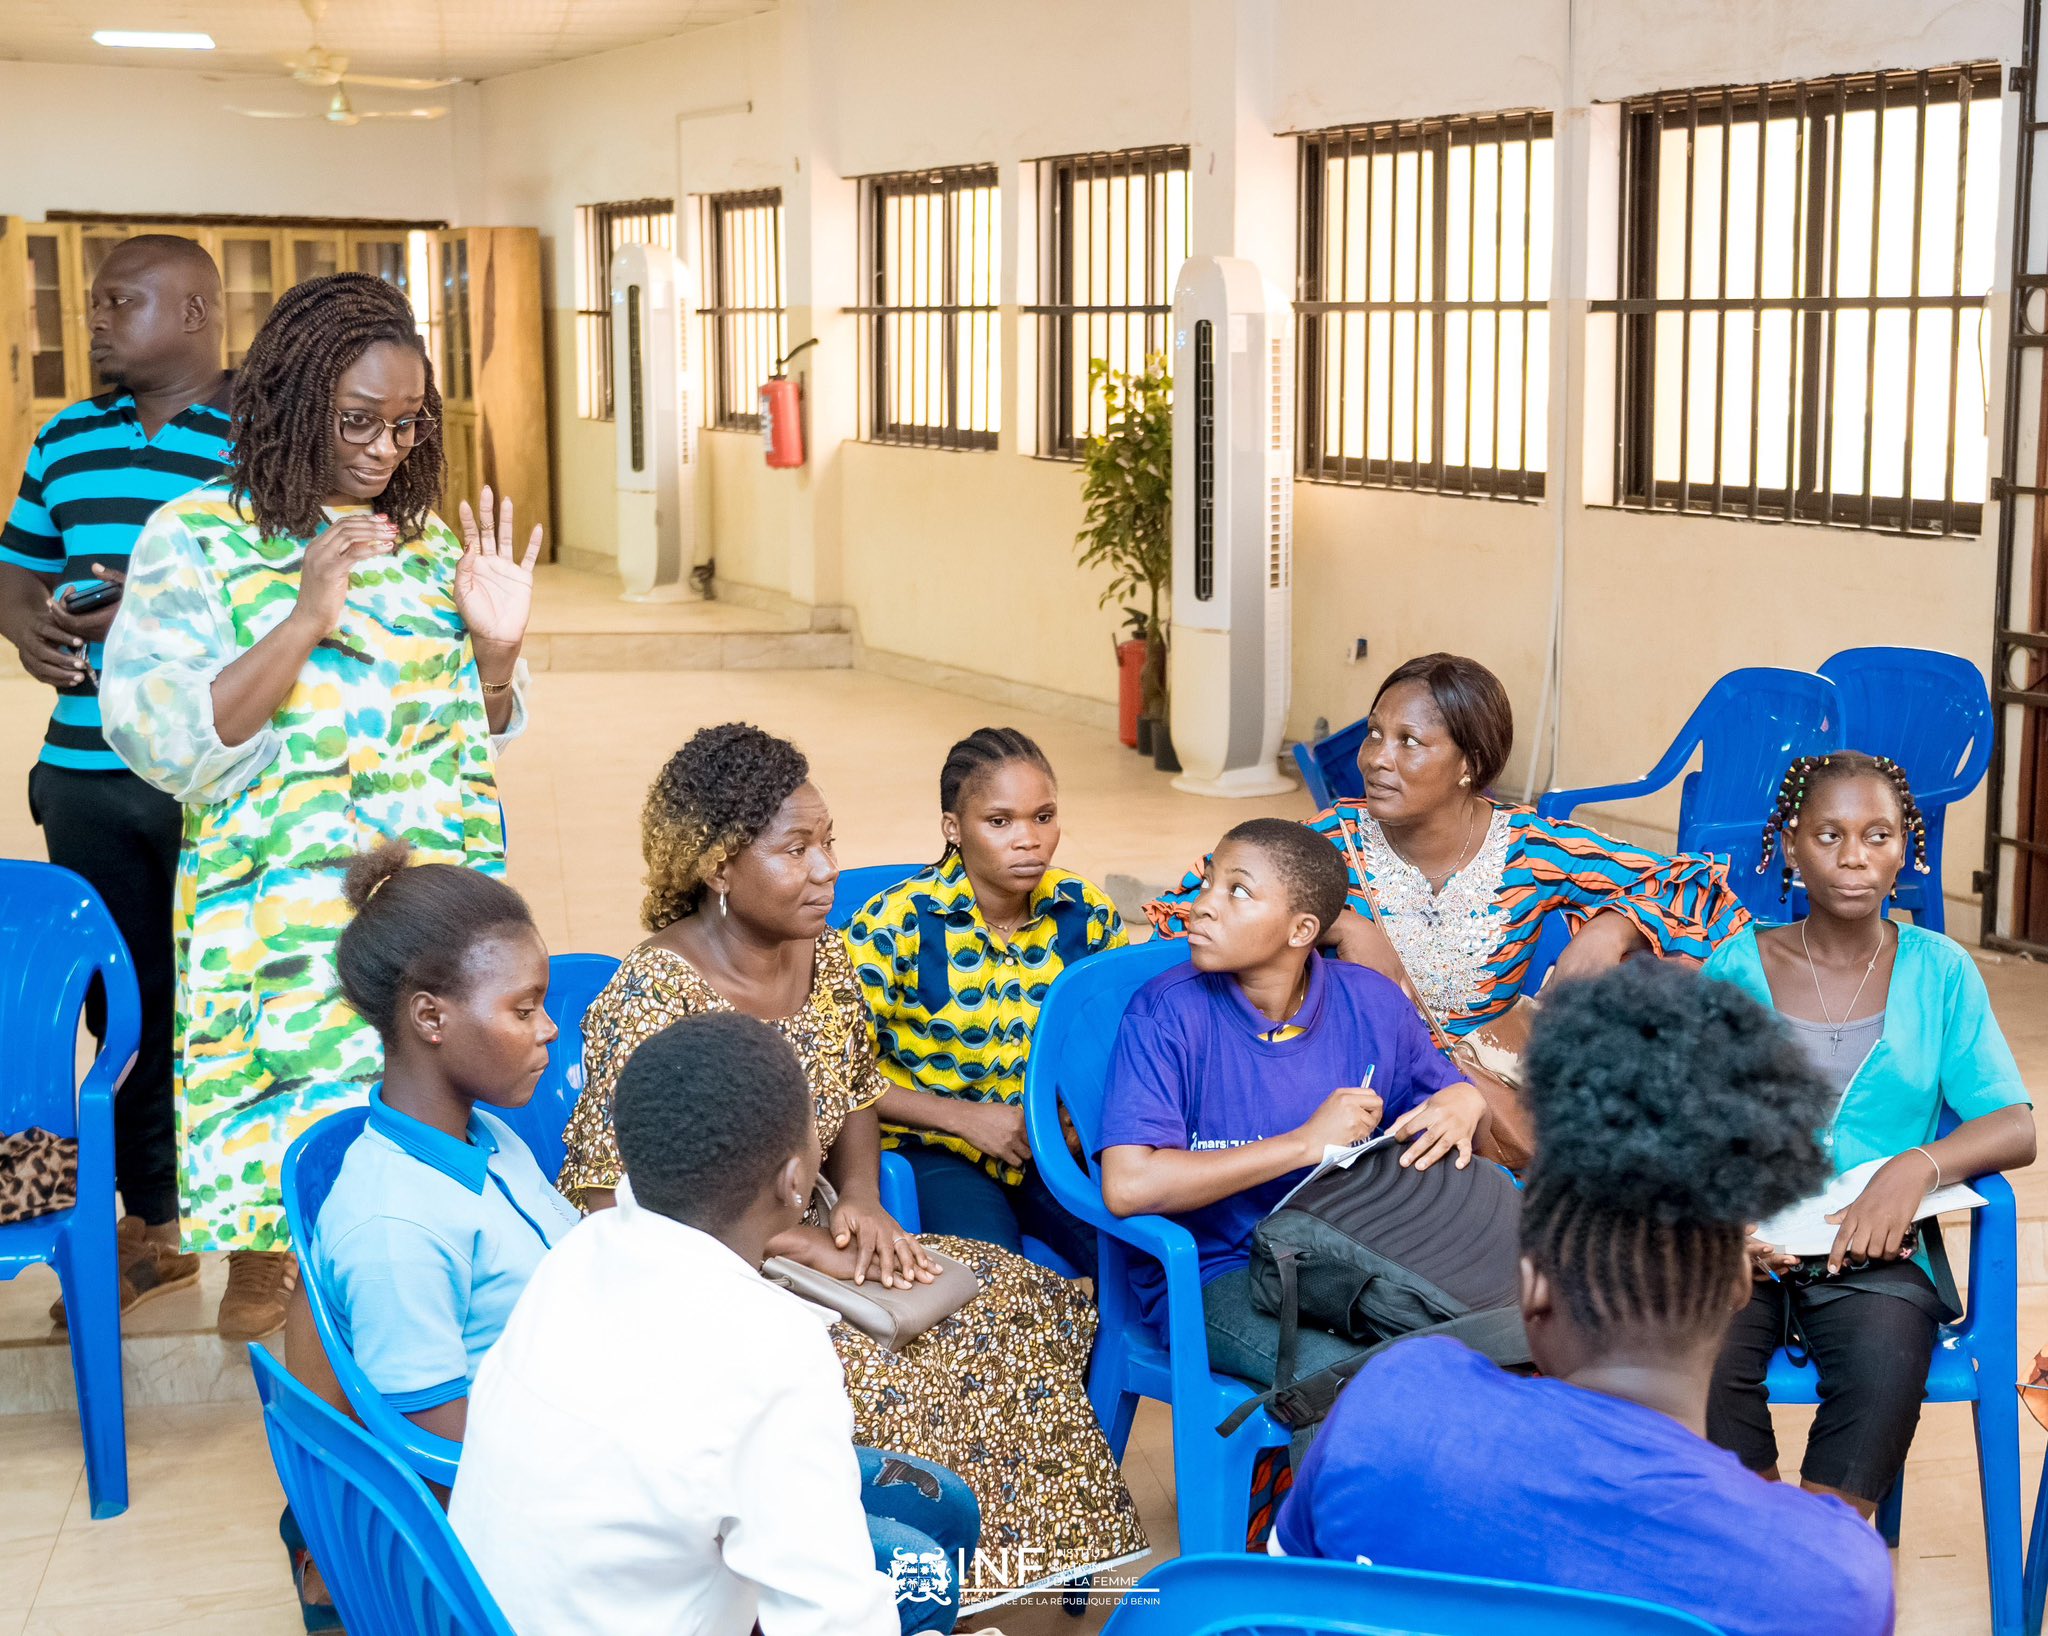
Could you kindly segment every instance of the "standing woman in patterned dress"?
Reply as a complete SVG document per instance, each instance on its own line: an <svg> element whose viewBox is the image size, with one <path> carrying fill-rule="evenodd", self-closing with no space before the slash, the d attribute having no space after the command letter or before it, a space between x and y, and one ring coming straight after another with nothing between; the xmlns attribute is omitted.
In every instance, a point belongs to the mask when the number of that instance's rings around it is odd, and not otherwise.
<svg viewBox="0 0 2048 1636"><path fill-rule="evenodd" d="M1619 842L1581 823L1549 818L1489 793L1513 747L1513 719L1507 693L1494 673L1470 658L1437 652L1408 661L1391 673L1372 702L1359 758L1364 800L1343 799L1310 821L1348 860L1351 897L1327 939L1342 957L1408 980L1418 1001L1453 1040L1503 1017L1521 996L1547 911L1564 910L1574 934L1553 968L1559 978L1594 975L1639 952L1702 960L1749 921L1720 864L1702 856L1665 854ZM1202 889L1201 870L1146 909L1160 931L1179 936L1184 911Z"/></svg>
<svg viewBox="0 0 2048 1636"><path fill-rule="evenodd" d="M361 1104L383 1065L377 1037L340 996L333 949L350 915L342 890L348 859L386 839L404 840L418 860L502 871L505 839L493 768L496 749L524 728L522 649L541 530L515 555L511 503L461 506L462 541L430 509L443 481L439 396L409 303L397 288L360 273L304 281L280 298L237 375L228 476L158 510L134 547L122 614L108 640L102 690L107 739L136 773L185 804L177 899L177 1069L184 1248L230 1251L229 1285L218 1319L223 1336L249 1340L280 1328L295 1279L278 1183L288 1144L326 1113Z"/></svg>

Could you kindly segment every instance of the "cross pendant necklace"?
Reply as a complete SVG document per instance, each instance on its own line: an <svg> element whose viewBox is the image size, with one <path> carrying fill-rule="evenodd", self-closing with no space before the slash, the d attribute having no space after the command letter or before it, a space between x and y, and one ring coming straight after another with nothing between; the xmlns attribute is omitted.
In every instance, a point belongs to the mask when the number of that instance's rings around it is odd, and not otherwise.
<svg viewBox="0 0 2048 1636"><path fill-rule="evenodd" d="M1866 969L1840 1023L1836 1022L1830 1014L1807 939L1807 921L1800 921L1802 945L1816 991L1817 1000L1823 1013L1823 1020L1830 1030L1831 1056L1838 1056L1843 1039L1843 1029L1854 1018L1856 1005L1885 947L1885 921L1880 919L1877 943Z"/></svg>

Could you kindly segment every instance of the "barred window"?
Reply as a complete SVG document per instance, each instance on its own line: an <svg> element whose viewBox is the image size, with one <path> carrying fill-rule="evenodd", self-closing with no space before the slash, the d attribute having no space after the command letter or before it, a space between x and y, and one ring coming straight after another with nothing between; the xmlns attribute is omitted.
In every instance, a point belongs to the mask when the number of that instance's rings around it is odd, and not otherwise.
<svg viewBox="0 0 2048 1636"><path fill-rule="evenodd" d="M702 313L706 332L705 356L711 373L709 401L715 428L759 430L758 391L788 350L784 286L784 209L780 189L704 196L702 203L702 247L707 266Z"/></svg>
<svg viewBox="0 0 2048 1636"><path fill-rule="evenodd" d="M1518 113L1365 125L1309 134L1301 141L1298 343L1302 385L1300 472L1313 480L1519 499L1542 496L1547 465L1550 276L1553 222L1553 142L1548 113Z"/></svg>
<svg viewBox="0 0 2048 1636"><path fill-rule="evenodd" d="M577 270L578 414L585 419L608 420L613 419L612 340L609 294L612 256L620 246L635 243L657 244L672 250L675 245L675 214L672 200L645 199L577 207Z"/></svg>
<svg viewBox="0 0 2048 1636"><path fill-rule="evenodd" d="M1692 512L1943 534L1977 532L1986 488L1989 320L1986 301L1994 280L2000 134L1999 69L1980 65L1661 95L1625 105L1619 298L1590 304L1616 320L1617 504Z"/></svg>
<svg viewBox="0 0 2048 1636"><path fill-rule="evenodd" d="M999 287L1000 202L996 168L981 166L865 178L862 184L860 264L863 278L860 333L861 436L868 440L960 449L994 449L1000 424Z"/></svg>
<svg viewBox="0 0 2048 1636"><path fill-rule="evenodd" d="M1191 251L1188 148L1162 147L1039 160L1043 303L1027 309L1039 318L1041 454L1076 459L1084 442L1106 429L1103 393L1091 382L1090 367L1099 358L1121 372L1142 369L1147 355L1167 353L1174 277Z"/></svg>

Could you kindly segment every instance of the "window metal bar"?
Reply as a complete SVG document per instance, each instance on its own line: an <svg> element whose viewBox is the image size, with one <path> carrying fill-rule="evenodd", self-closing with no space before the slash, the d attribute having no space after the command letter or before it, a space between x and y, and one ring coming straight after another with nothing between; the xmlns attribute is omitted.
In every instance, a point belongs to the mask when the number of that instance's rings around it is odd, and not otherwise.
<svg viewBox="0 0 2048 1636"><path fill-rule="evenodd" d="M1728 259L1730 180L1733 167L1732 137L1734 126L1731 95L1723 90L1720 142L1716 299L1728 299ZM1728 308L1723 307L1714 315L1716 328L1714 387L1713 484L1712 511L1718 515L1724 510L1724 409L1727 369L1727 338Z"/></svg>
<svg viewBox="0 0 2048 1636"><path fill-rule="evenodd" d="M1336 178L1341 198L1340 209L1339 266L1336 294L1340 306L1351 297L1349 272L1351 183L1354 172L1353 141L1346 137ZM1349 316L1341 311L1337 320L1338 359L1334 383L1338 396L1336 443L1339 466L1347 459L1346 446L1347 425L1341 395L1350 378L1348 366ZM1370 408L1361 392L1362 421L1360 451L1360 462L1370 459ZM1366 138L1367 218L1369 236L1371 188L1374 180L1370 136ZM1362 321L1361 358L1368 367L1363 379L1369 383L1370 317ZM1369 252L1363 280L1368 295L1371 283L1371 266Z"/></svg>
<svg viewBox="0 0 2048 1636"><path fill-rule="evenodd" d="M1945 430L1946 451L1940 531L1947 533L1955 530L1956 425L1959 401L1963 315L1958 310L1952 322L1948 363L1949 386ZM1962 291L1966 219L1966 186L1969 146L1969 98L1964 76L1958 75L1958 152L1951 294Z"/></svg>
<svg viewBox="0 0 2048 1636"><path fill-rule="evenodd" d="M1521 367L1520 378L1521 401L1518 412L1519 435L1515 475L1517 497L1526 499L1528 495L1528 448L1532 401L1529 368L1534 321L1530 312L1524 311L1520 328ZM1523 270L1521 290L1525 301L1533 296L1533 226L1536 186L1534 115L1524 114Z"/></svg>
<svg viewBox="0 0 2048 1636"><path fill-rule="evenodd" d="M1831 524L1835 519L1834 455L1835 451L1834 417L1839 390L1841 328L1837 317L1831 315L1824 320L1827 358L1820 407L1821 519ZM1841 172L1846 145L1845 109L1837 91L1830 147L1830 182L1827 197L1828 232L1827 291L1833 302L1840 299L1840 268L1843 249L1840 218Z"/></svg>
<svg viewBox="0 0 2048 1636"><path fill-rule="evenodd" d="M1500 498L1501 461L1500 456L1502 329L1503 307L1499 305L1505 256L1506 209L1505 174L1506 132L1504 122L1496 119L1492 125L1492 142L1496 164L1495 211L1492 287L1497 303L1491 315L1492 336L1491 361L1491 430L1489 450L1491 460L1489 497ZM1467 447L1468 476L1472 464L1470 443L1471 397L1469 386L1471 340L1468 336Z"/></svg>
<svg viewBox="0 0 2048 1636"><path fill-rule="evenodd" d="M1905 513L1903 526L1907 532L1913 531L1915 431L1918 419L1917 373L1918 332L1921 313L1924 186L1913 187L1911 226L1910 304L1907 309L1907 346L1904 432L1901 490ZM1913 170L1916 177L1925 176L1930 78L1923 70L1915 76L1915 124ZM1967 103L1958 99L1959 118L1967 109Z"/></svg>
<svg viewBox="0 0 2048 1636"><path fill-rule="evenodd" d="M1768 172L1769 106L1766 98L1756 99L1756 138L1757 158L1754 195L1753 258L1750 316L1752 346L1749 379L1753 405L1760 395L1762 362L1763 300L1765 285L1765 226L1768 216L1766 205ZM1761 416L1753 412L1748 418L1747 462L1750 479L1747 515L1752 522L1759 518L1761 494ZM1731 133L1733 128L1732 102L1729 113Z"/></svg>
<svg viewBox="0 0 2048 1636"><path fill-rule="evenodd" d="M1866 319L1863 438L1860 486L1862 497L1860 526L1870 528L1873 520L1873 494L1877 334L1883 312L1874 304ZM1884 148L1887 76L1881 70L1877 77L1877 99L1873 128L1873 162L1871 196L1871 237L1868 292L1874 302L1879 295L1880 254L1883 238L1883 208ZM1910 502L1910 473L1902 487ZM1910 403L1906 420L1911 421Z"/></svg>
<svg viewBox="0 0 2048 1636"><path fill-rule="evenodd" d="M1686 94L1687 124L1680 352L1679 435L1679 460L1680 512L1691 510L1692 468L1691 375L1694 298L1695 206L1697 189L1698 95Z"/></svg>

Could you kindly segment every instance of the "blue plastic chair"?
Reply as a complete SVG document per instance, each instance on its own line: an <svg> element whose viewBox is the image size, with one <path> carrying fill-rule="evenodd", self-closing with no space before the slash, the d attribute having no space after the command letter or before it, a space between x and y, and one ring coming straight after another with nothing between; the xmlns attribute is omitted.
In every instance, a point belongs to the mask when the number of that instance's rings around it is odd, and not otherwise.
<svg viewBox="0 0 2048 1636"><path fill-rule="evenodd" d="M274 1463L288 1502L351 1636L513 1636L512 1629L472 1567L439 1504L399 1458L292 1378L263 1347L248 1348Z"/></svg>
<svg viewBox="0 0 2048 1636"><path fill-rule="evenodd" d="M1713 1632L1717 1628L1688 1613L1627 1598L1596 1593L1334 1561L1261 1558L1239 1554L1184 1555L1147 1572L1105 1625L1104 1636L1229 1636L1263 1630L1340 1633L1344 1636L1674 1636Z"/></svg>
<svg viewBox="0 0 2048 1636"><path fill-rule="evenodd" d="M1367 720L1362 718L1312 744L1296 742L1292 754L1319 811L1332 807L1338 799L1358 800L1363 798L1363 782L1357 760L1367 730Z"/></svg>
<svg viewBox="0 0 2048 1636"><path fill-rule="evenodd" d="M425 1431L389 1405L362 1372L340 1332L333 1295L323 1284L312 1250L320 1210L332 1188L347 1150L367 1123L367 1108L353 1108L330 1114L300 1136L287 1151L281 1173L281 1191L293 1242L298 1246L301 1281L320 1341L350 1405L365 1428L388 1448L402 1456L415 1472L445 1489L453 1486L461 1444Z"/></svg>
<svg viewBox="0 0 2048 1636"><path fill-rule="evenodd" d="M1898 905L1912 913L1916 923L1940 932L1946 929L1942 883L1942 851L1947 807L1973 793L1984 778L1990 758L1994 714L1982 672L1969 660L1950 653L1907 647L1868 647L1845 650L1829 658L1819 670L1835 684L1840 701L1843 745L1890 758L1904 768L1926 823L1927 872L1908 866L1898 879Z"/></svg>
<svg viewBox="0 0 2048 1636"><path fill-rule="evenodd" d="M113 1146L113 1097L139 1046L139 1000L130 956L101 898L85 880L68 870L40 862L5 860L0 865L0 1032L7 1042L7 1069L0 1077L0 1131L17 1133L33 1125L78 1142L76 1205L0 1227L0 1280L11 1280L30 1266L48 1264L59 1277L67 1321L92 1516L98 1520L122 1514L128 1504ZM86 994L97 976L105 994L105 1038L82 1080L76 1072L77 1040Z"/></svg>
<svg viewBox="0 0 2048 1636"><path fill-rule="evenodd" d="M1776 881L1759 874L1760 836L1790 760L1841 747L1840 705L1832 681L1808 672L1755 666L1730 672L1716 681L1655 765L1640 779L1610 785L1552 790L1538 801L1540 816L1565 819L1581 806L1632 799L1657 792L1683 776L1676 847L1678 851L1726 857L1730 886L1755 915L1776 920L1785 916ZM1702 761L1697 772L1684 771L1697 751Z"/></svg>
<svg viewBox="0 0 2048 1636"><path fill-rule="evenodd" d="M1112 1450L1121 1458L1141 1396L1172 1405L1176 1500L1181 1548L1190 1552L1243 1550L1253 1466L1260 1449L1288 1446L1290 1431L1260 1410L1226 1439L1215 1428L1258 1389L1210 1369L1195 1240L1186 1228L1159 1215L1116 1217L1104 1206L1097 1177L1075 1160L1065 1141L1057 1110L1064 1104L1088 1152L1094 1152L1117 1030L1133 994L1151 977L1188 957L1184 939L1158 940L1099 954L1066 970L1053 982L1040 1016L1026 1073L1026 1124L1035 1161L1052 1193L1069 1211L1098 1230L1097 1295L1100 1319L1089 1382L1090 1399ZM1144 1324L1131 1278L1135 1257L1148 1257L1166 1269L1166 1334Z"/></svg>
<svg viewBox="0 0 2048 1636"><path fill-rule="evenodd" d="M907 879L928 866L924 864L885 864L841 870L835 885L834 900L827 922L834 929L844 929L864 905L875 896Z"/></svg>
<svg viewBox="0 0 2048 1636"><path fill-rule="evenodd" d="M2018 1396L2012 1385L2018 1356L2016 1207L2012 1188L2002 1175L1989 1175L1970 1181L1987 1202L1974 1213L1970 1237L1967 1312L1959 1323L1943 1327L1930 1363L1925 1399L1929 1403L1971 1403L1977 1448L1993 1636L2019 1636L2023 1578ZM1817 1404L1817 1372L1779 1350L1766 1373L1766 1391L1773 1404ZM1889 1546L1899 1545L1904 1474L1878 1508L1877 1526ZM2048 1531L2048 1511L2037 1510L2033 1529L2037 1541ZM1943 1134L1954 1127L1954 1117L1945 1115Z"/></svg>
<svg viewBox="0 0 2048 1636"><path fill-rule="evenodd" d="M586 1011L619 968L620 961L605 954L569 953L551 956L546 1010L560 1032L548 1051L548 1066L524 1108L490 1110L522 1138L545 1176L558 1177L565 1157L564 1131L584 1086L582 1021Z"/></svg>

